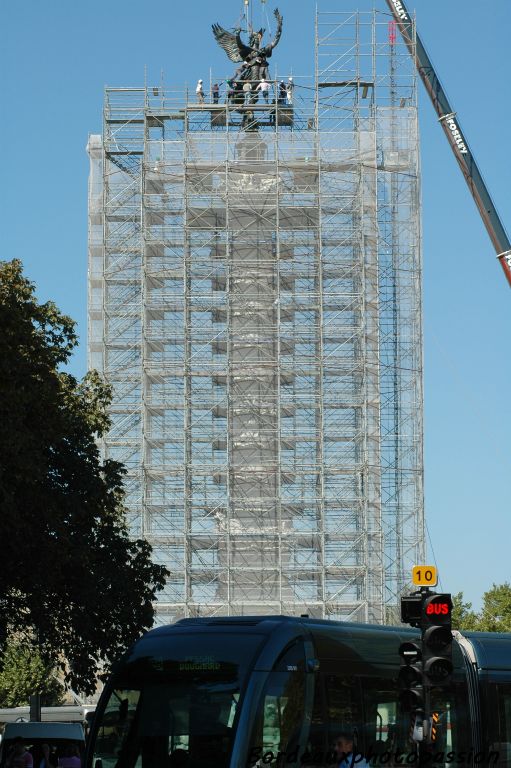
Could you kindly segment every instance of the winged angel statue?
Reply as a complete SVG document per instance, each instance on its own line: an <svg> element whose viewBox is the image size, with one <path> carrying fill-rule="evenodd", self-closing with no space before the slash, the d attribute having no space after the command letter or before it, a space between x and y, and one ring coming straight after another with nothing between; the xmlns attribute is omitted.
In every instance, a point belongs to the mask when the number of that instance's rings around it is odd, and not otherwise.
<svg viewBox="0 0 511 768"><path fill-rule="evenodd" d="M277 29L274 39L268 45L260 46L265 30L261 28L256 31L249 27L249 42L247 46L241 39L241 29L236 29L234 33L229 32L216 23L212 25L213 33L217 41L227 54L230 60L234 62L242 62L231 79L234 90L241 90L244 84L250 85L251 95L255 94L255 89L257 85L263 78L268 80L268 59L281 38L283 17L276 8L274 14L277 20Z"/></svg>

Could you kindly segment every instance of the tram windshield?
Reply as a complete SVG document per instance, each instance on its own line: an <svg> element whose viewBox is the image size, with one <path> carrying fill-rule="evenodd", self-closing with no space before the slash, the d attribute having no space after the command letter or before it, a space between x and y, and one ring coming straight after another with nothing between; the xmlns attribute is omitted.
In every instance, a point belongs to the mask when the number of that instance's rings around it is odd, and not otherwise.
<svg viewBox="0 0 511 768"><path fill-rule="evenodd" d="M241 690L251 663L263 638L257 635L182 634L172 636L158 635L140 645L115 678L104 710L100 713L93 754L93 768L147 768L183 766L187 768L202 768L206 765L228 766L232 748Z"/></svg>

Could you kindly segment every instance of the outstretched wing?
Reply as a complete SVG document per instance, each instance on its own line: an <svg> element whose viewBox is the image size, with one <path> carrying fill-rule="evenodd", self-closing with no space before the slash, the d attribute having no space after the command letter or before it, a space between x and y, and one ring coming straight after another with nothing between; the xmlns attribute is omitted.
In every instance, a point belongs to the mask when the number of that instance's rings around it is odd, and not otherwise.
<svg viewBox="0 0 511 768"><path fill-rule="evenodd" d="M279 41L282 33L282 26L283 18L278 9L277 8L273 11L277 21L277 28L275 36L272 42L267 45L264 50L267 55L271 55L273 48L275 48Z"/></svg>
<svg viewBox="0 0 511 768"><path fill-rule="evenodd" d="M252 50L242 43L239 34L235 35L233 33L229 32L217 24L213 24L212 27L213 33L218 43L224 50L227 54L230 60L234 62L240 62L244 60Z"/></svg>

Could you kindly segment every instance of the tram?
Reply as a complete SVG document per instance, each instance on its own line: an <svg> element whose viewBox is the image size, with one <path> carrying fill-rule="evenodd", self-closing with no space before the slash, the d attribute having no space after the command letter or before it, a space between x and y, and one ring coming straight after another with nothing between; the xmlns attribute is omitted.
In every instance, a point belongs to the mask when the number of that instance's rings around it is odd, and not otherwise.
<svg viewBox="0 0 511 768"><path fill-rule="evenodd" d="M186 619L151 631L134 644L117 666L98 704L88 743L87 768L249 768L253 766L330 766L338 763L331 749L340 733L352 732L362 765L413 765L419 760L409 712L401 711L397 679L400 663L398 648L403 641L419 639L418 630L279 616ZM432 691L432 707L436 714L436 738L426 757L434 766L467 765L511 766L511 635L483 633L454 633L452 684Z"/></svg>

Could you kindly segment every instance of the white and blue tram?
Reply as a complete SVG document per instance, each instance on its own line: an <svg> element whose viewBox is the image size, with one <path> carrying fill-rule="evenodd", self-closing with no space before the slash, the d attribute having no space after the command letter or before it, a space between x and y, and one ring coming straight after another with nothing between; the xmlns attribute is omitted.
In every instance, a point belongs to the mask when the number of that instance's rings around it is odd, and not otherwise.
<svg viewBox="0 0 511 768"><path fill-rule="evenodd" d="M433 766L481 765L511 766L511 635L478 633L454 634L452 684L432 692L432 705L436 718L436 741L418 756L410 713L401 710L397 677L401 660L398 653L401 642L419 637L417 630L300 618L262 616L188 619L151 631L141 638L118 664L98 704L88 743L87 768L247 768L251 766L329 766L337 764L331 748L340 732L352 732L358 753L371 765L412 765L429 761Z"/></svg>

